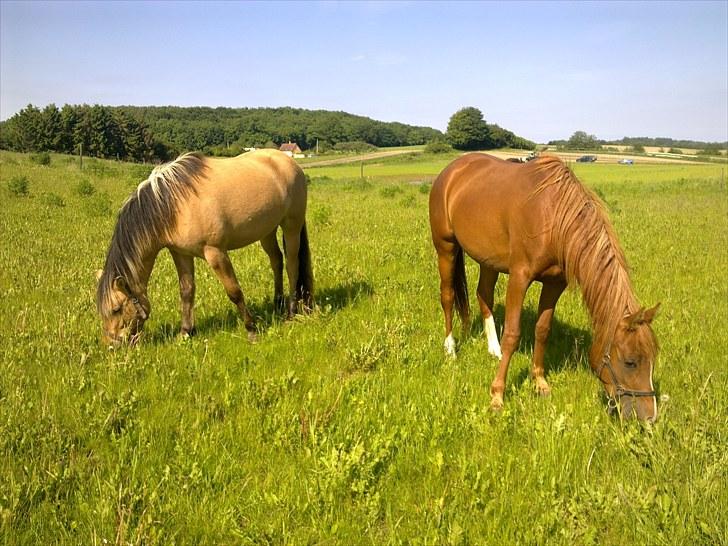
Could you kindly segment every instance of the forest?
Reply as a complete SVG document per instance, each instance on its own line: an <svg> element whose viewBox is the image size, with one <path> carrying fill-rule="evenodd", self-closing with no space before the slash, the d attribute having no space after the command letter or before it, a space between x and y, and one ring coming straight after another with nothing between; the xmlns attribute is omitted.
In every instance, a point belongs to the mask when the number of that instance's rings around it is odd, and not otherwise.
<svg viewBox="0 0 728 546"><path fill-rule="evenodd" d="M276 147L285 142L296 142L303 150L316 149L323 151L333 148L341 149L345 143L365 142L378 147L417 145L444 138L440 131L427 127L418 127L396 122L384 122L342 112L288 108L258 108L162 107L65 105L60 109L53 103L41 109L31 104L0 125L0 148L23 152L51 151L141 162L150 162L168 159L184 151L194 150L213 155L237 155L248 147Z"/></svg>

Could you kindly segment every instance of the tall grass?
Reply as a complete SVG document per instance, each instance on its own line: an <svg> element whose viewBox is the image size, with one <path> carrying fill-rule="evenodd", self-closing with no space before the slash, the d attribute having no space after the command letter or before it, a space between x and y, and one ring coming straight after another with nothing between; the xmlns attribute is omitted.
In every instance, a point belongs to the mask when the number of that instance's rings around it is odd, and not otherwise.
<svg viewBox="0 0 728 546"><path fill-rule="evenodd" d="M143 175L138 166L99 161L90 173L54 156L50 166L35 165L26 155L0 153L0 189L16 177L26 176L33 193L26 199L0 193L0 523L4 543L135 544L205 543L248 544L726 544L728 383L725 328L728 317L728 202L719 169L700 166L576 166L576 173L604 197L630 264L637 295L644 304L663 303L654 326L662 348L654 378L661 398L659 422L649 428L608 417L599 386L588 369L589 322L577 291L567 292L560 301L547 357L552 397L538 398L528 377L538 292L532 287L525 304L521 348L512 361L502 414L487 409L496 362L488 356L480 324L471 338L461 339L458 360L444 359L435 254L429 239L427 196L416 183L436 170L428 158L380 174L372 169L365 184L342 167L311 175L309 228L317 286L317 311L286 323L273 313L272 278L266 257L257 245L232 254L247 299L261 326L259 342L250 345L219 283L204 264L198 263L197 337L179 340L178 290L171 258L161 254L150 283L152 314L139 347L110 352L98 345L99 323L93 307L94 271L102 265L118 207ZM497 284L495 318L502 329L505 282ZM67 206L51 207L33 196L53 193ZM98 190L90 197L76 190L83 179ZM476 281L476 267L468 261L470 283Z"/></svg>

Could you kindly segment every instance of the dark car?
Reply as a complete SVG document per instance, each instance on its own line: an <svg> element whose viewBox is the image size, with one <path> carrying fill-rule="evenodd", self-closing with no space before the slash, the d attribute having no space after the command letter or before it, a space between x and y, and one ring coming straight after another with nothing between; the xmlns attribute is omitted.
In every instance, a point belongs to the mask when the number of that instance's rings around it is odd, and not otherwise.
<svg viewBox="0 0 728 546"><path fill-rule="evenodd" d="M575 161L580 162L588 163L591 162L595 162L597 161L597 157L593 155L585 155L580 157Z"/></svg>

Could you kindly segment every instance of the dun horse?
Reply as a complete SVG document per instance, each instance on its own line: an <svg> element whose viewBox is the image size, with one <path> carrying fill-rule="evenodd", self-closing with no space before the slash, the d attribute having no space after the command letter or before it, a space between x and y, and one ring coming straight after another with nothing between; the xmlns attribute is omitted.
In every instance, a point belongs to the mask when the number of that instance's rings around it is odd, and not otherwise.
<svg viewBox="0 0 728 546"><path fill-rule="evenodd" d="M454 357L455 343L452 333L452 309L456 307L467 333L470 323L463 253L472 257L480 266L477 298L482 315L490 353L500 358L500 364L491 388L491 408L501 409L509 361L519 342L521 310L527 288L534 280L542 283L536 326L532 373L537 391L544 396L551 392L544 376L544 354L556 303L569 282L579 283L595 331L589 357L591 368L603 384L611 403L619 401L623 415L631 416L634 410L640 420L655 420L657 411L652 375L658 344L650 326L659 305L651 309L640 308L631 286L626 261L605 211L597 197L580 183L569 169L557 158L544 157L520 166L482 154L468 154L451 162L433 183L429 204L432 238L437 252L441 285L441 302L445 318L445 351ZM495 284L499 273L508 273L504 331L499 344L492 314Z"/></svg>
<svg viewBox="0 0 728 546"><path fill-rule="evenodd" d="M193 309L195 293L194 257L204 258L220 280L229 298L239 311L251 340L255 338L256 330L227 252L260 241L270 260L274 278L274 299L276 306L283 307L283 256L277 241L278 226L282 228L289 288L288 314L296 314L299 300L309 309L313 303L313 276L305 221L307 190L304 174L294 161L279 151L254 151L229 159L204 158L195 154L185 154L170 163L155 168L146 181L142 182L121 208L103 269L98 275L97 308L103 324L103 341L111 345L136 341L150 312L147 285L157 255L165 247L171 253L179 278L183 335L190 335L194 329Z"/></svg>

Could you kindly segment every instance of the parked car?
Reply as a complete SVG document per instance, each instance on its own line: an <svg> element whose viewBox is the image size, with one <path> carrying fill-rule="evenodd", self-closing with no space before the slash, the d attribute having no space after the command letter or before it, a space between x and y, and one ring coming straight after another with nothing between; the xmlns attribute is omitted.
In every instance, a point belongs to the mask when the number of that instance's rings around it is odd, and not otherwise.
<svg viewBox="0 0 728 546"><path fill-rule="evenodd" d="M618 161L619 164L628 165L633 165L634 163L634 159L624 158Z"/></svg>
<svg viewBox="0 0 728 546"><path fill-rule="evenodd" d="M597 157L593 155L585 155L580 157L575 161L579 162L583 162L587 163L591 162L595 162L597 161Z"/></svg>

